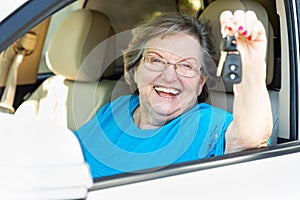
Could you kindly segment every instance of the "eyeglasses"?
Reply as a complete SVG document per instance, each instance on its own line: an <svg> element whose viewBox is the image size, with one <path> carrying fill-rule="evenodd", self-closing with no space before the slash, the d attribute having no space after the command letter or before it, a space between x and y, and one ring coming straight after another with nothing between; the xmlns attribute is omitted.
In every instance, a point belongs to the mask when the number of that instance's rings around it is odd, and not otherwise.
<svg viewBox="0 0 300 200"><path fill-rule="evenodd" d="M145 68L152 71L164 71L169 65L173 65L175 70L177 74L182 76L191 78L196 76L199 72L199 69L196 68L197 62L192 59L181 61L174 63L169 62L158 56L154 55L147 55L142 57L143 63Z"/></svg>

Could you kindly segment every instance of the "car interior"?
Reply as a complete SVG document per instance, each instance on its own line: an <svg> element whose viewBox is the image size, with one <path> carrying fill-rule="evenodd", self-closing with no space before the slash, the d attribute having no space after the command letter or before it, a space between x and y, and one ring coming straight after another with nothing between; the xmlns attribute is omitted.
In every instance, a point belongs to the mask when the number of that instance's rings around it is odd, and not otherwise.
<svg viewBox="0 0 300 200"><path fill-rule="evenodd" d="M297 139L292 130L294 123L291 115L290 80L289 69L282 69L288 66L289 61L288 55L282 53L288 46L288 39L280 36L286 34L286 28L280 28L281 22L285 20L285 16L281 15L284 9L279 1L273 0L156 0L142 1L138 0L80 0L43 21L0 54L0 84L2 96L0 104L3 111L18 115L41 117L54 121L74 131L94 116L97 111L101 106L123 94L130 94L129 86L124 82L123 71L122 51L126 48L130 38L130 30L139 22L161 12L180 12L192 15L200 19L206 19L210 20L213 32L213 41L217 47L221 41L219 14L224 10L254 10L259 18L264 24L268 37L266 86L268 89L272 107L274 125L271 140L271 145L275 145L280 143ZM209 103L232 112L233 95L232 86L221 83L210 89ZM15 64L16 56L19 52L23 56L22 62ZM18 65L17 73L10 70L14 64ZM20 49L26 50L24 53Z"/></svg>

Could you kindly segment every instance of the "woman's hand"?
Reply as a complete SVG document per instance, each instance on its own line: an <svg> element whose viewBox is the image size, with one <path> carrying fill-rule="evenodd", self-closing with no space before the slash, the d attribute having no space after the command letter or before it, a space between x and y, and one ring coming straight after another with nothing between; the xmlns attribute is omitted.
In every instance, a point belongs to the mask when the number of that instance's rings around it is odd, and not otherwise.
<svg viewBox="0 0 300 200"><path fill-rule="evenodd" d="M246 11L238 10L233 13L230 11L225 11L221 14L220 19L222 30L222 34L237 35L237 48L241 54L243 69L243 78L251 78L250 74L255 74L255 83L259 77L260 83L265 85L266 67L265 63L266 55L267 41L265 29L261 21L258 20L255 13L252 11Z"/></svg>
<svg viewBox="0 0 300 200"><path fill-rule="evenodd" d="M221 14L220 19L222 30L221 29L222 34L236 35L237 39L237 48L240 52L242 61L242 81L238 84L234 84L233 88L235 96L234 99L233 111L234 119L226 133L226 152L231 152L260 147L267 146L267 141L271 134L273 125L271 107L265 81L266 77L266 64L265 59L266 55L267 41L266 32L262 22L257 19L256 14L252 11L246 11L238 10L233 13L230 11L225 11Z"/></svg>

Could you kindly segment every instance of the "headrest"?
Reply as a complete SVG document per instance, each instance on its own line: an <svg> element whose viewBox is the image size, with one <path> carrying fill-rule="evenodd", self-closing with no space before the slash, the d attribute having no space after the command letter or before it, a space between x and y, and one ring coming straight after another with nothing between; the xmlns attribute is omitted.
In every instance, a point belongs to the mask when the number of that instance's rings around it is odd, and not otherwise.
<svg viewBox="0 0 300 200"><path fill-rule="evenodd" d="M255 12L258 18L263 24L266 30L267 37L268 41L268 47L266 55L267 70L267 74L266 83L268 85L272 82L273 78L274 64L273 41L273 31L272 27L269 22L268 15L264 7L254 1L248 0L216 0L209 5L200 15L199 20L209 20L212 27L213 39L213 43L214 41L216 47L220 47L220 42L222 37L220 32L221 28L220 25L220 20L219 18L222 11L229 10L233 11L238 10L251 10ZM232 92L232 86L226 85L225 86L227 92Z"/></svg>
<svg viewBox="0 0 300 200"><path fill-rule="evenodd" d="M64 19L55 32L49 44L46 54L46 61L48 66L55 74L64 76L67 79L81 81L96 81L100 79L100 77L111 76L114 72L113 60L115 48L114 44L111 40L107 40L113 33L109 20L103 13L96 11L84 9L78 9L80 10L73 11Z"/></svg>

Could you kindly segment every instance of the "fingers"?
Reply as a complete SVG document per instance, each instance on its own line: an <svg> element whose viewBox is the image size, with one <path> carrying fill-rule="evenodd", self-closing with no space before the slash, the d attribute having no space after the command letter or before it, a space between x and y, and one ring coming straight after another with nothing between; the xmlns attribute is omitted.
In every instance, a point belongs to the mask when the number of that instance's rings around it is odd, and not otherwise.
<svg viewBox="0 0 300 200"><path fill-rule="evenodd" d="M223 37L227 35L228 34L232 35L231 34L233 31L233 33L236 32L235 28L236 28L235 24L236 24L235 20L234 20L232 12L227 10L227 11L222 12L220 16L221 30L222 35Z"/></svg>
<svg viewBox="0 0 300 200"><path fill-rule="evenodd" d="M257 20L258 21L255 21L252 27L252 32L250 36L248 36L248 40L250 41L255 40L266 40L266 35L265 31L264 26L261 21Z"/></svg>
<svg viewBox="0 0 300 200"><path fill-rule="evenodd" d="M239 38L242 38L249 41L252 41L265 34L265 30L263 24L257 18L256 14L252 11L248 11L238 10L233 13L232 12L227 10L227 11L222 12L220 16L221 27L221 31L222 35L226 34L235 35L233 34L238 34Z"/></svg>
<svg viewBox="0 0 300 200"><path fill-rule="evenodd" d="M237 25L236 23L237 29L237 30L242 36L246 36L250 33L247 30L245 23L245 18L246 14L245 12L241 10L238 10L234 12L234 18L237 19Z"/></svg>

